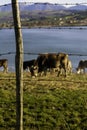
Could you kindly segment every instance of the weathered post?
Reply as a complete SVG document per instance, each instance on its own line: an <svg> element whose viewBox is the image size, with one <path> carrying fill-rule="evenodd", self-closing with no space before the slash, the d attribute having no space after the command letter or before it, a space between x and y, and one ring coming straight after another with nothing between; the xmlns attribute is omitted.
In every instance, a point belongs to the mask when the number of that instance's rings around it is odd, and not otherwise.
<svg viewBox="0 0 87 130"><path fill-rule="evenodd" d="M15 33L16 45L16 53L15 60L16 76L16 130L23 130L23 43L22 34L21 27L20 16L19 9L18 0L12 0L12 10L13 14L14 26Z"/></svg>

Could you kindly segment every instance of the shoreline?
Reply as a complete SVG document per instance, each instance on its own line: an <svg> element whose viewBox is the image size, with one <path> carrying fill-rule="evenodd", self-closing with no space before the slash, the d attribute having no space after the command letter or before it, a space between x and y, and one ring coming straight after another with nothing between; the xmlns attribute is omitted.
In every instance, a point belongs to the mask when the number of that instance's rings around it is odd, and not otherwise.
<svg viewBox="0 0 87 130"><path fill-rule="evenodd" d="M81 25L83 26L45 26L31 27L23 27L20 29L87 29L87 26L85 25ZM7 29L14 29L14 27L7 27L3 28L0 28L0 30Z"/></svg>

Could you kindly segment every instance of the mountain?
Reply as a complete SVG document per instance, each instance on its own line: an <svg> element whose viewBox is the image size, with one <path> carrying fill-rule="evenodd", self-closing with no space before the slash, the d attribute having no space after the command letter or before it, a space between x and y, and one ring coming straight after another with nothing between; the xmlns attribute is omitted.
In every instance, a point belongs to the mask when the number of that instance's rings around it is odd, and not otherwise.
<svg viewBox="0 0 87 130"><path fill-rule="evenodd" d="M46 11L58 10L62 10L67 9L65 7L57 4L43 3L27 3L27 5L24 1L24 3L19 3L20 9L20 11L44 11L48 10ZM7 12L5 11L9 12L13 10L12 9L11 4L6 4L8 5L3 6L5 5L1 6L0 7L0 12Z"/></svg>
<svg viewBox="0 0 87 130"><path fill-rule="evenodd" d="M82 11L87 10L87 6L85 5L78 5L66 8L67 7L58 4L44 3L27 3L23 2L25 3L19 3L20 9L20 11L48 11L63 10L75 10ZM12 7L11 4L7 4L7 5L0 6L0 12L11 12L12 11Z"/></svg>
<svg viewBox="0 0 87 130"><path fill-rule="evenodd" d="M0 12L11 12L12 10L11 4L6 4L8 5L4 5L0 6Z"/></svg>
<svg viewBox="0 0 87 130"><path fill-rule="evenodd" d="M87 6L86 5L82 5L78 4L78 5L70 7L69 10L71 10L82 11L87 10Z"/></svg>
<svg viewBox="0 0 87 130"><path fill-rule="evenodd" d="M66 8L63 6L61 6L57 4L43 3L38 3L26 4L28 5L22 4L20 2L20 10L23 11L21 10L30 11L36 11L34 10L39 11L47 11L45 10L49 11L52 10L50 11L55 10L64 10Z"/></svg>

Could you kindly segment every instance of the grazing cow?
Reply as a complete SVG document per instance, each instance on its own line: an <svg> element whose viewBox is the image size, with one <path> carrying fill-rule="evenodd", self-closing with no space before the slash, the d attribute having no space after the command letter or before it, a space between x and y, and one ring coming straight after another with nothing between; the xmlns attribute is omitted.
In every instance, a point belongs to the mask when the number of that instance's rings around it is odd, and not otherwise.
<svg viewBox="0 0 87 130"><path fill-rule="evenodd" d="M38 67L38 73L42 73L40 72L44 71L45 76L48 68L49 70L53 69L56 69L58 72L58 77L60 75L61 71L61 69L64 69L65 75L66 76L67 69L68 55L64 53L49 53L45 54L40 54L37 59Z"/></svg>
<svg viewBox="0 0 87 130"><path fill-rule="evenodd" d="M79 63L77 68L76 69L78 74L85 73L85 68L87 68L87 60L81 60Z"/></svg>
<svg viewBox="0 0 87 130"><path fill-rule="evenodd" d="M6 59L0 59L0 67L3 67L4 68L3 72L8 72L8 60Z"/></svg>
<svg viewBox="0 0 87 130"><path fill-rule="evenodd" d="M23 63L23 70L29 70L31 74L31 76L37 76L36 69L37 71L37 62L34 58L33 60L25 61Z"/></svg>

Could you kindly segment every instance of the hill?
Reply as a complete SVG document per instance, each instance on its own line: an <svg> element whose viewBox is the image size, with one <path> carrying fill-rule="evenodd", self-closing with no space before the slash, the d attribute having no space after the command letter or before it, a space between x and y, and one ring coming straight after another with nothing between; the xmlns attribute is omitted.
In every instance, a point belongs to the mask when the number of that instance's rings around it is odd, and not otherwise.
<svg viewBox="0 0 87 130"><path fill-rule="evenodd" d="M66 8L66 7L61 5L48 3L19 3L20 9L21 18L22 26L25 26L30 28L31 27L36 27L40 26L38 27L47 26L68 26L87 25L87 16L86 18L87 11L87 6L85 5L78 5ZM6 27L12 28L13 27L13 23L12 10L11 4L7 4L7 5L0 6L0 26L1 28Z"/></svg>
<svg viewBox="0 0 87 130"><path fill-rule="evenodd" d="M19 3L20 9L20 11L47 11L62 10L78 10L83 11L87 10L87 6L85 5L79 5L78 3L78 5L66 8L65 6L57 4L45 3L29 3L21 2L23 3ZM11 4L7 4L7 5L0 6L0 12L8 12L12 11L12 9Z"/></svg>

